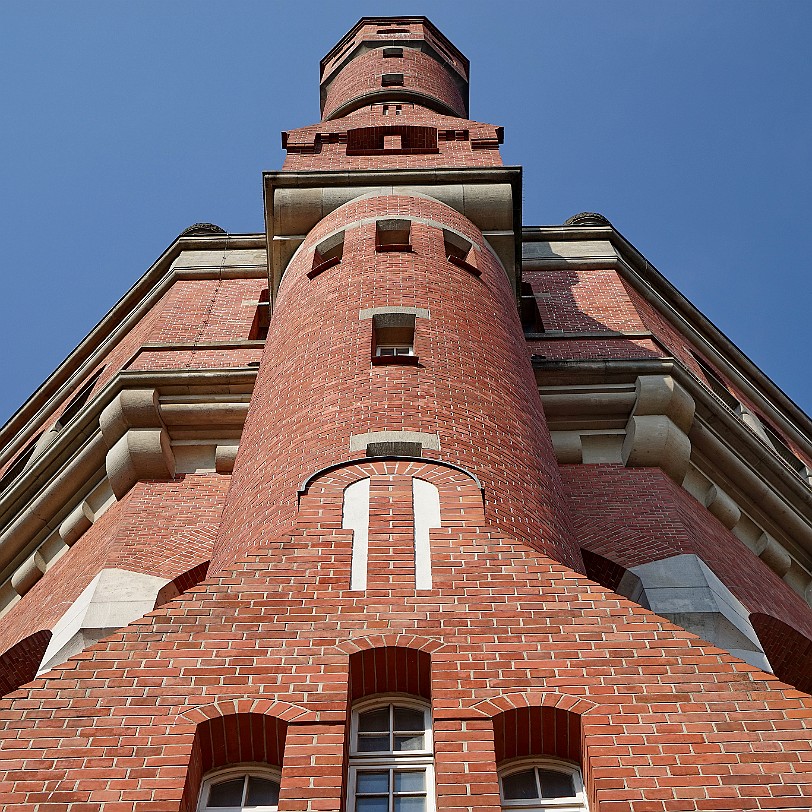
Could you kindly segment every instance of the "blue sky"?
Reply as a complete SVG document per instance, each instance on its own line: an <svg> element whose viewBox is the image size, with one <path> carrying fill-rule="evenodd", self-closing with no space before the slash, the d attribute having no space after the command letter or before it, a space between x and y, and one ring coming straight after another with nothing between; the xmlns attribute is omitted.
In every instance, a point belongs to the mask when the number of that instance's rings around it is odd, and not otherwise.
<svg viewBox="0 0 812 812"><path fill-rule="evenodd" d="M281 166L280 131L318 120L318 61L362 14L427 14L472 61L471 117L505 126L504 162L525 167L524 222L529 225L560 223L582 209L601 211L670 280L807 412L812 411L812 383L807 372L807 329L811 288L806 239L812 219L812 117L811 2L793 2L588 2L313 2L15 2L0 3L0 256L3 284L0 300L0 423L5 421L186 226L203 219L237 233L263 230L261 172Z"/></svg>

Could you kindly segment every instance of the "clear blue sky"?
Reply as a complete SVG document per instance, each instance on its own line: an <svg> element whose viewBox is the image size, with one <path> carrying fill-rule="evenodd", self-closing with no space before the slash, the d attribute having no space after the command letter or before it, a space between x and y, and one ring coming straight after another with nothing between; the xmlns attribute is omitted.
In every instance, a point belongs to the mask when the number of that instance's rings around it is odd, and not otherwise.
<svg viewBox="0 0 812 812"><path fill-rule="evenodd" d="M0 3L0 256L3 284L0 300L0 422L4 422L186 226L203 219L237 233L263 230L261 172L281 166L280 131L318 120L318 60L362 14L427 14L472 61L471 117L505 126L504 160L525 167L524 220L527 225L556 224L582 209L600 211L805 410L812 411L807 332L811 288L807 239L812 217L811 2L712 2L539 2L216 2L11 2Z"/></svg>

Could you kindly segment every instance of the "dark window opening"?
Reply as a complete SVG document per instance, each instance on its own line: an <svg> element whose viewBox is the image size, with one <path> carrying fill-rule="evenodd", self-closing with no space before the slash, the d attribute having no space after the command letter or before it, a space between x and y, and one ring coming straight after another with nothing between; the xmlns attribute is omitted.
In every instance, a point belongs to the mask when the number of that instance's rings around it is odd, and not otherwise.
<svg viewBox="0 0 812 812"><path fill-rule="evenodd" d="M474 275L479 276L482 272L477 268L476 254L472 243L460 235L446 229L443 230L445 256L449 262L463 268Z"/></svg>
<svg viewBox="0 0 812 812"><path fill-rule="evenodd" d="M387 74L383 74L381 78L381 83L383 87L398 86L404 86L404 75L401 73L389 73Z"/></svg>
<svg viewBox="0 0 812 812"><path fill-rule="evenodd" d="M694 359L706 377L708 387L730 408L734 410L740 405L739 401L730 391L727 385L714 368L695 353L691 353Z"/></svg>
<svg viewBox="0 0 812 812"><path fill-rule="evenodd" d="M411 221L402 219L377 220L376 227L376 252L411 252L410 231Z"/></svg>
<svg viewBox="0 0 812 812"><path fill-rule="evenodd" d="M270 316L269 289L266 288L261 292L252 324L249 333L249 340L266 340L269 328Z"/></svg>
<svg viewBox="0 0 812 812"><path fill-rule="evenodd" d="M40 433L31 440L24 448L16 458L0 479L0 491L5 490L25 469L28 463L35 451L42 434Z"/></svg>
<svg viewBox="0 0 812 812"><path fill-rule="evenodd" d="M312 270L307 275L311 279L331 267L340 263L343 257L344 239L344 230L327 238L318 244L314 250Z"/></svg>
<svg viewBox="0 0 812 812"><path fill-rule="evenodd" d="M399 58L403 57L403 48L397 47L388 47L383 49L383 58Z"/></svg>
<svg viewBox="0 0 812 812"><path fill-rule="evenodd" d="M393 441L391 442L373 442L367 444L366 453L367 457L393 456L422 457L422 444L419 442L403 442Z"/></svg>
<svg viewBox="0 0 812 812"><path fill-rule="evenodd" d="M408 29L402 28L386 28L377 30L377 35L396 34L406 34L410 33Z"/></svg>
<svg viewBox="0 0 812 812"><path fill-rule="evenodd" d="M347 155L371 155L391 153L402 154L431 154L439 152L436 128L422 126L394 125L355 128L347 131ZM384 105L383 110L384 115L401 115L398 109L390 109L401 105Z"/></svg>
<svg viewBox="0 0 812 812"><path fill-rule="evenodd" d="M544 332L544 327L538 307L538 302L534 294L531 284L527 282L521 282L520 310L520 316L523 329L526 332Z"/></svg>
<svg viewBox="0 0 812 812"><path fill-rule="evenodd" d="M393 312L373 315L372 356L372 365L414 365L418 364L418 358L414 351L415 329L415 314Z"/></svg>
<svg viewBox="0 0 812 812"><path fill-rule="evenodd" d="M93 389L101 376L104 369L102 368L95 373L77 392L69 402L60 416L55 427L59 429L64 428L76 415L87 402Z"/></svg>
<svg viewBox="0 0 812 812"><path fill-rule="evenodd" d="M805 463L797 457L775 427L759 414L757 416L760 421L770 443L777 454L795 470L805 476L807 471Z"/></svg>

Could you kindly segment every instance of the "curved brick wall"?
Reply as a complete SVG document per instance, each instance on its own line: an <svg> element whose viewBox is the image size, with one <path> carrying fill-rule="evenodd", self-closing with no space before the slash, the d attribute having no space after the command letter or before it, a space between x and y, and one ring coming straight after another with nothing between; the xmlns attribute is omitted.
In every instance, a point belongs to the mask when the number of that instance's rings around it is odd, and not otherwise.
<svg viewBox="0 0 812 812"><path fill-rule="evenodd" d="M561 525L561 485L506 272L487 250L480 252L481 278L447 261L442 232L437 226L412 222L412 252L375 253L375 217L410 216L432 220L462 232L479 247L485 243L479 231L459 213L433 200L401 196L368 198L347 204L320 222L291 262L281 286L212 563L213 572L246 550L290 532L295 518L298 486L309 476L325 466L361 456L363 452L350 451L350 435L379 431L414 431L439 434L441 450L422 452L461 466L478 476L486 491L486 522L506 535L528 542L560 561L580 567L580 556ZM428 308L430 319L417 318L415 346L420 366L372 366L372 320L359 318L360 309L383 306ZM346 225L343 261L311 279L306 276L313 263L313 248L323 237Z"/></svg>
<svg viewBox="0 0 812 812"><path fill-rule="evenodd" d="M328 91L323 110L323 118L327 119L339 108L351 101L369 94L378 94L387 90L395 99L405 91L412 91L440 102L447 108L462 117L466 117L466 108L459 91L447 69L429 55L404 46L402 58L384 58L382 46L362 54L347 64L336 77ZM382 74L403 73L403 86L382 87ZM380 95L368 102L384 100ZM397 41L385 45L399 46Z"/></svg>

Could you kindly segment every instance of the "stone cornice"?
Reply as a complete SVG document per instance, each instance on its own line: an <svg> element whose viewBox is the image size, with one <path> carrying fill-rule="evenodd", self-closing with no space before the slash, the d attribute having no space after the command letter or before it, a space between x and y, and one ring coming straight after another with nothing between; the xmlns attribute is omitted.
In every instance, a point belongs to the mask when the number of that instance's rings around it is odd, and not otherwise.
<svg viewBox="0 0 812 812"><path fill-rule="evenodd" d="M612 462L629 465L653 465L667 471L674 452L647 460L640 455L635 459L630 437L635 411L640 412L641 380L672 379L693 403L693 416L680 424L688 443L680 453L689 468L671 467L671 477L719 517L755 553L784 549L779 558L787 564L780 574L797 593L812 601L812 490L807 482L755 434L741 419L682 364L671 358L656 359L584 361L533 359L540 392L560 463ZM587 442L604 446L603 458L587 458ZM667 407L658 408L643 409L644 414L667 413Z"/></svg>
<svg viewBox="0 0 812 812"><path fill-rule="evenodd" d="M90 370L102 362L111 349L170 287L179 279L264 277L266 273L264 266L248 267L231 267L227 264L192 267L174 267L173 263L185 252L234 251L266 248L264 235L225 235L181 237L175 240L161 255L152 266L115 305L22 406L17 410L0 430L0 466L15 455L33 434L47 419L52 410L68 397Z"/></svg>
<svg viewBox="0 0 812 812"><path fill-rule="evenodd" d="M38 555L36 568L42 570L63 545L55 531L70 545L93 521L82 517L90 512L82 501L107 480L113 496L120 498L139 478L172 478L175 472L172 443L212 446L213 470L230 472L256 376L256 368L210 370L124 371L116 375L0 497L0 585L19 569ZM49 548L44 552L39 551L44 542Z"/></svg>
<svg viewBox="0 0 812 812"><path fill-rule="evenodd" d="M523 267L528 270L553 270L561 268L610 269L618 271L624 279L682 333L752 402L808 455L812 458L812 420L726 336L676 289L627 239L611 226L542 226L523 228L523 242L583 242L609 241L617 253L615 257L610 255L523 259Z"/></svg>

